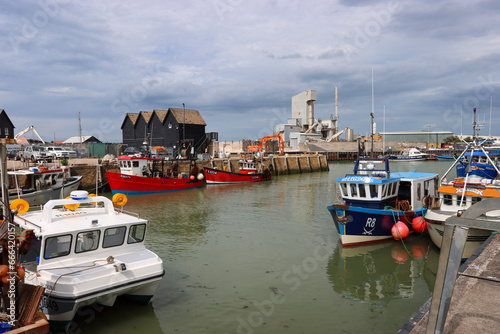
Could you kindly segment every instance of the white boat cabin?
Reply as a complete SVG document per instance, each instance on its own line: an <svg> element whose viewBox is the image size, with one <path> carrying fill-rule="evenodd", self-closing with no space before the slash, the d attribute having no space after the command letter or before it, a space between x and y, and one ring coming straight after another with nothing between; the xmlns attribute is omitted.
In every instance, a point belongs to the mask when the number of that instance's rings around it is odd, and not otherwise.
<svg viewBox="0 0 500 334"><path fill-rule="evenodd" d="M239 160L239 172L242 174L253 174L257 173L258 163L253 160L245 159L241 159L243 160Z"/></svg>
<svg viewBox="0 0 500 334"><path fill-rule="evenodd" d="M121 156L118 158L118 162L120 169L120 174L139 176L147 176L151 175L151 171L149 170L148 163L149 158L139 157Z"/></svg>
<svg viewBox="0 0 500 334"><path fill-rule="evenodd" d="M31 167L25 170L9 171L8 175L16 178L16 182L10 182L10 186L17 185L21 189L23 193L47 189L63 185L65 178L69 176L70 167L66 166L49 167L43 166L41 167ZM20 177L24 177L24 181L23 184L19 184Z"/></svg>
<svg viewBox="0 0 500 334"><path fill-rule="evenodd" d="M96 303L112 307L117 296L125 295L147 303L153 295L164 273L161 259L154 253L146 249L144 242L146 233L147 221L125 212L115 209L114 205L124 205L127 198L121 194L116 194L113 201L103 196L90 197L86 191L73 191L69 199L50 200L39 210L16 215L15 222L26 233L26 241L21 244L20 260L26 271L25 284L42 286L46 288L45 297L46 301L42 309L51 323L66 329L80 307Z"/></svg>
<svg viewBox="0 0 500 334"><path fill-rule="evenodd" d="M111 247L127 248L136 243L143 243L146 230L146 221L129 215L121 215L115 209L111 200L104 197L88 197L87 191L74 191L71 195L71 199L51 200L44 205L41 212L30 212L24 215L16 217L17 222L23 229L32 230L40 241L31 247L28 253L22 257L22 263L35 265L37 270L52 266L55 260L70 263L85 261L86 252L92 252L92 256L102 256L109 253ZM74 194L84 194L77 198ZM33 269L29 265L27 269Z"/></svg>
<svg viewBox="0 0 500 334"><path fill-rule="evenodd" d="M422 208L422 199L426 196L435 196L438 179L436 174L411 172L395 173L390 173L388 165L385 160L358 159L354 171L354 175L348 175L337 180L342 198L348 205L366 206L371 207L391 205L395 206L398 202L407 201L412 210L418 210Z"/></svg>

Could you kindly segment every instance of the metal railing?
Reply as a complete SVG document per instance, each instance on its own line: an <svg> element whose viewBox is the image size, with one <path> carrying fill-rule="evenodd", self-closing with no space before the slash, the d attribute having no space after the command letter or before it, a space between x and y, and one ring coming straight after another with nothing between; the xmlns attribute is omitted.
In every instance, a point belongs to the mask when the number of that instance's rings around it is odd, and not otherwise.
<svg viewBox="0 0 500 334"><path fill-rule="evenodd" d="M490 198L482 201L474 205L467 210L459 217L454 216L449 218L445 221L445 226L438 267L426 331L427 334L438 333L443 333L444 326L450 305L452 295L469 229L476 229L492 231L500 231L500 220L487 220L485 214L491 211L499 210L500 206L500 198Z"/></svg>

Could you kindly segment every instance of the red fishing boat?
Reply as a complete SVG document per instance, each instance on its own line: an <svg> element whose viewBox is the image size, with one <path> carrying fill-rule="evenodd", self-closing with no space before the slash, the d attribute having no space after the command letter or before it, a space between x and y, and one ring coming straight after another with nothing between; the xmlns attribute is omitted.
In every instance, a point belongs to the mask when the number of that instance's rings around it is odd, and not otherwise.
<svg viewBox="0 0 500 334"><path fill-rule="evenodd" d="M192 168L191 175L182 173L178 174L175 167L168 169L164 173L163 163L163 159L155 159L144 157L120 156L117 158L120 168L120 173L107 171L107 176L111 190L113 194L122 193L126 195L135 194L158 193L183 190L201 187L204 182L204 178L203 174L197 172L197 167Z"/></svg>
<svg viewBox="0 0 500 334"><path fill-rule="evenodd" d="M222 170L213 168L204 167L206 180L208 184L240 183L254 182L270 180L271 178L271 173L269 169L263 169L262 164L263 163L252 160L247 159L243 159L239 161L239 172L231 172L226 170Z"/></svg>

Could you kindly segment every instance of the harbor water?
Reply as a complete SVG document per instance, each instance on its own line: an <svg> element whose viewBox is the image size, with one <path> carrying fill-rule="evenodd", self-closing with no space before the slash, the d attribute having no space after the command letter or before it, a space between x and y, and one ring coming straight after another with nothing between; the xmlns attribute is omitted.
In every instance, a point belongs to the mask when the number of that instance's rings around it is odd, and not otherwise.
<svg viewBox="0 0 500 334"><path fill-rule="evenodd" d="M269 182L238 185L210 185L203 188L163 194L129 197L125 210L136 212L150 222L146 245L163 259L166 273L151 303L145 306L120 299L112 309L96 305L82 309L69 330L73 333L135 333L294 333L396 333L432 294L439 253L427 235L411 236L403 242L393 241L362 247L342 248L327 206L335 201L337 190L336 179L352 171L353 162L329 164L330 171L281 176ZM452 163L445 161L391 163L391 171L414 171L444 173Z"/></svg>

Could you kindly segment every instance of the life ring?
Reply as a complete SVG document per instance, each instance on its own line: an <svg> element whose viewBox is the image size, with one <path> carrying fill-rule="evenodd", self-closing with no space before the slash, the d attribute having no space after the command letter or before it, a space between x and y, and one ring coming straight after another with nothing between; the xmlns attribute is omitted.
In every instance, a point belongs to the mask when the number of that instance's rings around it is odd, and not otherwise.
<svg viewBox="0 0 500 334"><path fill-rule="evenodd" d="M72 211L75 211L80 205L80 203L75 203L77 204L65 204L64 207ZM66 199L71 199L71 196L67 196Z"/></svg>
<svg viewBox="0 0 500 334"><path fill-rule="evenodd" d="M41 172L43 172L48 171L48 167L45 167L43 166L39 168Z"/></svg>
<svg viewBox="0 0 500 334"><path fill-rule="evenodd" d="M92 193L87 196L89 197L96 197L97 195L93 193ZM92 205L97 205L97 202L91 202Z"/></svg>
<svg viewBox="0 0 500 334"><path fill-rule="evenodd" d="M127 199L126 195L125 195L121 193L118 193L114 195L112 199L113 203L119 206L123 206L127 203Z"/></svg>
<svg viewBox="0 0 500 334"><path fill-rule="evenodd" d="M22 214L26 213L29 209L29 204L26 200L22 199L18 198L20 199L15 199L10 205L10 209L13 211L17 211L17 214Z"/></svg>

